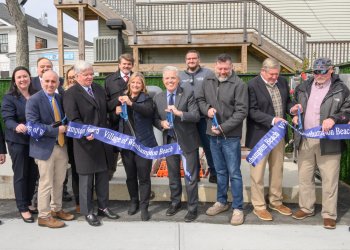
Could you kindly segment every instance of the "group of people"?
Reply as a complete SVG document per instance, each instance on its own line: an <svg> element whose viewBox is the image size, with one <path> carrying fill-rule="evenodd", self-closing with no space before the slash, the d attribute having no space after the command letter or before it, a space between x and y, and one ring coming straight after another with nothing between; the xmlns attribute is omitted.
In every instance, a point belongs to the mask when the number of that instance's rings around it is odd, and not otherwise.
<svg viewBox="0 0 350 250"><path fill-rule="evenodd" d="M217 200L205 213L211 217L229 209L228 193L229 186L233 197L231 225L244 224L243 199L243 184L241 170L241 140L244 121L247 117L246 147L251 148L276 124L281 121L286 122L287 113L292 116L294 124L303 123L305 129L321 125L326 132L336 124L349 122L349 90L333 72L333 65L329 59L319 58L313 63L313 77L296 87L295 96L291 98L287 80L280 76L280 63L271 57L264 60L260 74L245 84L234 71L231 57L227 54L220 54L216 59L213 72L200 66L200 53L195 50L189 50L184 58L188 69L181 71L172 66L165 67L161 75L166 90L152 97L148 93L144 76L139 72L131 72L135 61L130 54L122 54L119 59L119 70L106 78L104 88L93 82L94 73L92 65L84 61L77 61L74 66L66 72L66 81L62 85L57 74L52 69L52 64L48 59L40 58L37 63L46 62L49 66L42 70L39 87L30 77L29 71L23 67L17 67L13 72L10 91L4 96L1 109L5 125L5 137L13 164L16 204L24 222L34 222L31 200L33 196L38 175L38 225L53 228L64 227L64 221L74 220L74 215L62 210L62 191L69 161L72 167L72 182L77 208L91 226L100 226L101 222L98 216L104 216L114 220L120 217L108 207L109 181L115 170L119 152L127 175L126 183L130 198L128 214L134 216L140 209L141 220L146 221L151 218L148 208L152 194L150 174L153 160L143 158L131 150L117 148L95 139L93 133L79 139L65 137L67 121L111 129L136 138L145 147L156 147L157 143L153 131L153 126L162 131L163 144L178 143L183 153L166 157L169 179L170 203L165 215L173 217L181 208L182 188L180 170L181 161L186 172L185 183L187 198L187 213L183 220L187 222L195 221L198 216L199 146L203 147L210 172L209 181L217 184ZM255 166L250 167L251 187L251 199L254 215L263 220L274 220L267 208L299 220L314 215L315 193L314 173L316 166L320 169L322 180L322 214L325 228L336 228L338 177L342 141L337 141L301 138L296 134L296 142L299 153L298 163L300 188L299 193L300 210L294 212L283 203L282 185L285 139L281 142ZM26 121L46 128L43 136L38 139L27 136ZM267 162L269 167L269 183L268 202L264 198L264 174ZM0 137L0 164L5 161L6 149L3 136ZM94 214L93 194L95 190L98 208ZM123 119L126 111L128 119Z"/></svg>

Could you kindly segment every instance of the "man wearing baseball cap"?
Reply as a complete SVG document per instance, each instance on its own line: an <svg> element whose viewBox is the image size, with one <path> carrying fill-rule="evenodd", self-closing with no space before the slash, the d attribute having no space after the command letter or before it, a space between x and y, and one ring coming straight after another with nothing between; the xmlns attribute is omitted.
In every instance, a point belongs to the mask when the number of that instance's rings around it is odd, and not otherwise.
<svg viewBox="0 0 350 250"><path fill-rule="evenodd" d="M301 220L315 215L314 206L316 201L314 176L316 165L319 168L322 180L322 209L321 214L323 218L324 228L329 229L333 229L336 227L337 211L338 183L342 145L342 140L315 139L302 137L296 133L295 138L296 147L299 154L298 158L299 182L299 205L300 209L291 215L295 219ZM334 72L331 60L327 58L319 58L314 61L313 68L313 77L302 83L296 88L295 95L296 105L291 108L291 114L294 115L293 120L293 124L298 124L298 117L297 113L299 108L301 112L302 125L305 130L322 125L322 131L327 132L336 124L348 123L347 115L350 111L349 90Z"/></svg>

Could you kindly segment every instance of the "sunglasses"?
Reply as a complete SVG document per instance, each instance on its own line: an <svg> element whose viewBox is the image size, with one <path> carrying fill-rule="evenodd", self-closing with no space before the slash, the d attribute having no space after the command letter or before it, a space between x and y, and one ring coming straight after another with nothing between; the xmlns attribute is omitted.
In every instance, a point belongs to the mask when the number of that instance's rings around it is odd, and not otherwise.
<svg viewBox="0 0 350 250"><path fill-rule="evenodd" d="M318 75L324 75L328 73L329 69L325 70L315 70L314 69L313 74Z"/></svg>

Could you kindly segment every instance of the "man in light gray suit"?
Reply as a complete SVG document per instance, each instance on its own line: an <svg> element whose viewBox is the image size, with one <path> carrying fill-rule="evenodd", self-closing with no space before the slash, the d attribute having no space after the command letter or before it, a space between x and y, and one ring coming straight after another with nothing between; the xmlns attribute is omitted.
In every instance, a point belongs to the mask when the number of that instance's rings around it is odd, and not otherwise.
<svg viewBox="0 0 350 250"><path fill-rule="evenodd" d="M185 174L185 181L188 200L188 212L185 217L185 222L191 222L197 218L198 194L198 186L197 182L198 170L198 164L197 150L199 146L199 137L196 125L200 118L198 107L194 98L192 92L179 87L179 73L176 67L168 66L163 69L163 80L166 90L154 97L155 111L155 126L159 129L163 131L163 140L165 144L178 142L183 152L183 156L175 155L166 158L169 177L169 183L171 195L171 203L166 213L167 216L175 215L181 208L181 199L182 189L180 171L180 163L181 157L184 166ZM173 115L173 126L167 121L167 112Z"/></svg>

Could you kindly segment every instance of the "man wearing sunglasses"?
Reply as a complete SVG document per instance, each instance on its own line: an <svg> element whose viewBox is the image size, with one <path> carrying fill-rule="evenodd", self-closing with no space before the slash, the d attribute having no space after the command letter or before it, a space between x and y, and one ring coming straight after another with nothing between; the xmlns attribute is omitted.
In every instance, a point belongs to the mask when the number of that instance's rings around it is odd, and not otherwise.
<svg viewBox="0 0 350 250"><path fill-rule="evenodd" d="M316 201L314 175L316 166L319 168L322 180L322 209L321 214L323 218L324 228L333 229L336 227L337 209L338 183L342 145L342 140L315 139L302 137L298 134L295 134L295 142L298 149L299 189L299 210L293 213L292 217L300 220L315 215L314 206ZM314 61L313 68L313 77L299 85L295 90L297 104L291 108L291 114L294 115L293 123L298 125L298 108L302 112L301 116L303 128L308 129L322 125L322 131L327 132L336 124L347 123L348 121L347 114L350 110L349 90L334 72L331 60L327 58L319 58Z"/></svg>

